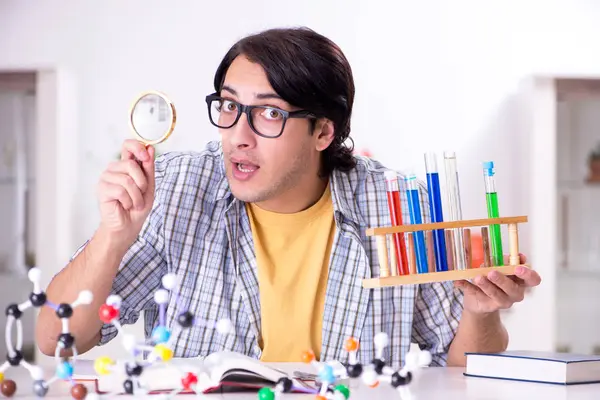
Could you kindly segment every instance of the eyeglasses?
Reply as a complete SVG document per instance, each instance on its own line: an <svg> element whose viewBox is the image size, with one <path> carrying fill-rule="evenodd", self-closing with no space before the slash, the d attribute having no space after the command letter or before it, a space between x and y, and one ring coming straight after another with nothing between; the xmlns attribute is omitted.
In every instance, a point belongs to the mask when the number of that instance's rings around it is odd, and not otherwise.
<svg viewBox="0 0 600 400"><path fill-rule="evenodd" d="M257 135L268 138L276 138L282 135L288 118L315 118L314 114L306 110L290 111L283 110L272 106L244 105L238 102L228 99L223 98L215 93L206 97L210 122L215 126L224 129L228 129L234 126L238 121L242 113L246 114L248 122L250 127Z"/></svg>

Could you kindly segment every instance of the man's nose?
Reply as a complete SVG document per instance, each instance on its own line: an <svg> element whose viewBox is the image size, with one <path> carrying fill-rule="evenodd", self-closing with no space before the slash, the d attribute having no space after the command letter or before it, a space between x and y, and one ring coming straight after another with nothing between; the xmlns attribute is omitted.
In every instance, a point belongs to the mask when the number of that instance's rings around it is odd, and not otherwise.
<svg viewBox="0 0 600 400"><path fill-rule="evenodd" d="M234 147L244 149L250 148L256 146L256 136L251 128L246 114L244 112L240 117L238 121L232 128L231 143Z"/></svg>

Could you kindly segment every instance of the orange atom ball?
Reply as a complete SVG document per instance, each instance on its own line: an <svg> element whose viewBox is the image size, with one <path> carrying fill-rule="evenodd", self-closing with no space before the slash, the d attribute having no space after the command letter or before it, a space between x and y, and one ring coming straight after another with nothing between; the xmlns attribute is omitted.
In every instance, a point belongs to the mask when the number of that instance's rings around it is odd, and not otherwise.
<svg viewBox="0 0 600 400"><path fill-rule="evenodd" d="M310 351L306 351L302 353L302 362L306 363L310 363L315 360L315 356L314 352Z"/></svg>
<svg viewBox="0 0 600 400"><path fill-rule="evenodd" d="M346 351L351 352L355 351L357 350L359 345L358 341L354 338L348 338L345 343L345 347Z"/></svg>

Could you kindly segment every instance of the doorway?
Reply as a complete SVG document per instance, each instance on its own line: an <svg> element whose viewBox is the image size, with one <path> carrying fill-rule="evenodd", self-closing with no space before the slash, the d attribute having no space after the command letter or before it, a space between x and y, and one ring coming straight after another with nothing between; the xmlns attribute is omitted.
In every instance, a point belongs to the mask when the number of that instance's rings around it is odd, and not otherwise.
<svg viewBox="0 0 600 400"><path fill-rule="evenodd" d="M37 228L36 213L36 72L25 71L23 72L0 72L0 255L0 299L4 307L12 302L21 303L25 301L33 288L27 277L27 271L36 264L36 232ZM35 352L34 341L34 312L30 311L23 314L21 319L23 324L23 353L26 360L33 360ZM0 346L0 354L6 354L6 344L4 340ZM2 312L2 327L6 322L6 317Z"/></svg>
<svg viewBox="0 0 600 400"><path fill-rule="evenodd" d="M600 354L600 340L597 335L600 325L597 321L600 314L600 228L600 122L600 79L586 78L563 78L555 80L556 94L556 154L557 168L556 172L557 234L558 251L557 268L557 350L587 354Z"/></svg>

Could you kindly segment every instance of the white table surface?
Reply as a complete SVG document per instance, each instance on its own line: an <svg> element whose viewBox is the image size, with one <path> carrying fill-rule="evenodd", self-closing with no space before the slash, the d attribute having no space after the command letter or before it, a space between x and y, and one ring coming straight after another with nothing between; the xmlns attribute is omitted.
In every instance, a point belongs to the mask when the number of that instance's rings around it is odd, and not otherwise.
<svg viewBox="0 0 600 400"><path fill-rule="evenodd" d="M413 400L431 399L456 400L460 399L473 400L514 400L518 399L569 400L600 400L600 384L593 384L566 386L536 383L517 382L484 378L464 377L462 368L448 368L432 367L421 370L419 375L410 386ZM391 386L384 384L374 388L365 387L358 379L351 383L351 400L400 399L399 395ZM31 390L31 379L28 373L21 367L9 369L6 373L5 379L14 379L17 383L17 393L11 398L16 399L36 399ZM224 394L215 393L199 396L183 395L177 398L189 398L216 399L254 400L258 399L256 393L246 393ZM66 382L54 382L45 398L54 399L71 399L69 391L70 387ZM297 370L309 372L314 372L310 365L290 363L288 364L271 364L274 366L290 372ZM315 395L285 394L280 400L295 399L314 399ZM115 399L124 400L128 398L124 396L114 396ZM148 399L158 400L158 396L147 396ZM92 388L91 382L87 387Z"/></svg>

